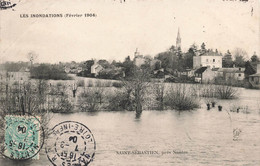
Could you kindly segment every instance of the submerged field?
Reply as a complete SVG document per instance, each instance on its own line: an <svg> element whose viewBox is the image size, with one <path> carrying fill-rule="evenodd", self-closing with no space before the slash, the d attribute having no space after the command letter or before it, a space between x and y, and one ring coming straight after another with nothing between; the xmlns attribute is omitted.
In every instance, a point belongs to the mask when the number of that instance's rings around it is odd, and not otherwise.
<svg viewBox="0 0 260 166"><path fill-rule="evenodd" d="M206 107L206 104L214 102L216 107L219 105L223 106L223 110L232 111L238 109L243 112L258 111L260 110L260 90L255 90L240 88L234 88L234 96L227 100L223 99L216 95L216 85L186 84L167 83L163 83L164 87L163 90L165 96L171 87L181 88L185 90L187 95L189 95L198 100L199 104L198 108ZM101 103L97 102L97 104L101 104L103 108L98 108L101 110L107 110L106 106L109 101L109 97L116 94L120 92L125 87L120 87L112 86L116 83L121 81L111 80L106 80L91 78L75 77L74 75L75 80L61 81L54 81L52 80L48 82L53 85L61 84L66 85L66 93L68 94L69 100L75 107L74 107L72 112L87 111L90 110L85 110L79 109L80 104L82 104L82 100L85 99L81 97L83 93L87 95L93 93L92 91L102 91L102 95L103 95ZM154 110L157 101L155 100L156 95L153 88L148 89L144 98L144 110ZM77 92L74 98L72 90L73 85L78 83L82 84L77 87ZM170 109L168 108L164 108L165 110ZM116 110L111 110L107 109L110 111L114 111Z"/></svg>

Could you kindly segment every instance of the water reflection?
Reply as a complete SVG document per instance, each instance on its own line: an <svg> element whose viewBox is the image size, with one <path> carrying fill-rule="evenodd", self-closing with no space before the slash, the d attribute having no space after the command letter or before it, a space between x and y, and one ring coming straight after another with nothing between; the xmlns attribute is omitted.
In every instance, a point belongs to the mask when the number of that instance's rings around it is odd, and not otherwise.
<svg viewBox="0 0 260 166"><path fill-rule="evenodd" d="M139 121L141 117L141 114L143 113L136 113L135 119L137 120L135 121Z"/></svg>

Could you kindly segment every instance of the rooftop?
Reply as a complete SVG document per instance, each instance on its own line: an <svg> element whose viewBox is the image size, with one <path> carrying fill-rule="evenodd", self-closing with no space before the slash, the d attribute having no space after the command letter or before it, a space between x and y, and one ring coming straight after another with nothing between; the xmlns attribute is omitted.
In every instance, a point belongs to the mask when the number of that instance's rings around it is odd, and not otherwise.
<svg viewBox="0 0 260 166"><path fill-rule="evenodd" d="M195 71L195 73L201 74L208 68L206 67L202 67L200 68Z"/></svg>
<svg viewBox="0 0 260 166"><path fill-rule="evenodd" d="M210 51L206 51L206 52L200 54L199 56L223 56L221 55L217 52Z"/></svg>
<svg viewBox="0 0 260 166"><path fill-rule="evenodd" d="M260 73L255 73L257 74L250 75L249 77L260 77Z"/></svg>
<svg viewBox="0 0 260 166"><path fill-rule="evenodd" d="M221 72L232 73L244 73L245 69L246 68L221 68L217 71Z"/></svg>

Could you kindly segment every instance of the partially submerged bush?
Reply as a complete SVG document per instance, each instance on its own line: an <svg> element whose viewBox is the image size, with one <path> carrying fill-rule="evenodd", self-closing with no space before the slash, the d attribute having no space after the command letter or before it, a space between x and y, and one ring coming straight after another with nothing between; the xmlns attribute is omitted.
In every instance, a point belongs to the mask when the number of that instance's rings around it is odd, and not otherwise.
<svg viewBox="0 0 260 166"><path fill-rule="evenodd" d="M50 98L54 99L49 101L53 103L50 104L49 110L56 113L66 113L73 112L74 105L73 107L73 105L69 100L67 95L62 95L64 96L60 95L62 96L54 96L50 97Z"/></svg>
<svg viewBox="0 0 260 166"><path fill-rule="evenodd" d="M116 90L115 93L110 94L108 97L108 101L109 103L107 109L111 111L121 111L126 110L130 111L134 110L134 103L133 98L130 94L130 91L129 93L125 91Z"/></svg>
<svg viewBox="0 0 260 166"><path fill-rule="evenodd" d="M203 97L212 98L216 97L216 86L212 84L204 84L206 85L202 85L201 90L200 97Z"/></svg>
<svg viewBox="0 0 260 166"><path fill-rule="evenodd" d="M96 80L95 82L95 86L98 87L102 87L102 83L101 80Z"/></svg>
<svg viewBox="0 0 260 166"><path fill-rule="evenodd" d="M184 110L191 110L199 107L199 102L197 97L192 96L192 94L190 90L185 84L176 84L170 86L165 96L165 105L166 107L170 107L171 109Z"/></svg>
<svg viewBox="0 0 260 166"><path fill-rule="evenodd" d="M85 84L84 80L78 80L77 82L77 86L80 87L84 87L85 85Z"/></svg>
<svg viewBox="0 0 260 166"><path fill-rule="evenodd" d="M104 81L103 83L103 87L111 87L112 84L111 81Z"/></svg>
<svg viewBox="0 0 260 166"><path fill-rule="evenodd" d="M93 86L93 81L90 79L88 82L88 87L93 87L94 85Z"/></svg>
<svg viewBox="0 0 260 166"><path fill-rule="evenodd" d="M220 86L216 86L216 90L217 96L218 97L221 99L230 99L238 97L238 89L231 86L225 85L218 85Z"/></svg>
<svg viewBox="0 0 260 166"><path fill-rule="evenodd" d="M81 93L80 98L80 103L79 103L81 111L97 111L101 109L104 97L104 89L99 87L93 87L91 88L87 88L86 91L87 92Z"/></svg>
<svg viewBox="0 0 260 166"><path fill-rule="evenodd" d="M155 103L153 104L157 106L155 108L159 110L164 110L164 103L165 89L164 91L165 87L165 84L163 83L156 83L152 86L154 97L155 99L153 103Z"/></svg>

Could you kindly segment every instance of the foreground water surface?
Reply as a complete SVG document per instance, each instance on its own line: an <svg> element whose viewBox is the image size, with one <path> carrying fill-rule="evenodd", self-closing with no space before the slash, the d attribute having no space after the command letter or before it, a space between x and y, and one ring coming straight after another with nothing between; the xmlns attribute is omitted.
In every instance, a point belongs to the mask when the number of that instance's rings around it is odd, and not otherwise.
<svg viewBox="0 0 260 166"><path fill-rule="evenodd" d="M181 112L171 110L167 111L144 111L139 119L137 119L134 112L129 112L125 111L119 112L76 113L70 114L54 114L49 126L51 127L65 120L77 121L86 125L92 132L96 141L96 152L94 160L90 165L96 166L103 165L113 165L117 166L122 165L136 165L140 166L153 165L251 165L260 165L260 92L256 90L252 90L240 89L240 95L239 99L233 100L220 100L216 103L223 105L223 109L220 113L216 107L208 111L203 101L201 101L201 108L193 111ZM12 161L8 159L0 158L0 165L6 166L15 165L19 166L36 165L52 165L47 158L44 148L40 151L40 160L32 160L20 162ZM234 140L233 129L240 129L241 131L238 139ZM236 106L241 106L240 113L232 112L229 111ZM137 154L137 152L148 151L155 151L155 154ZM130 150L132 154L125 154Z"/></svg>

